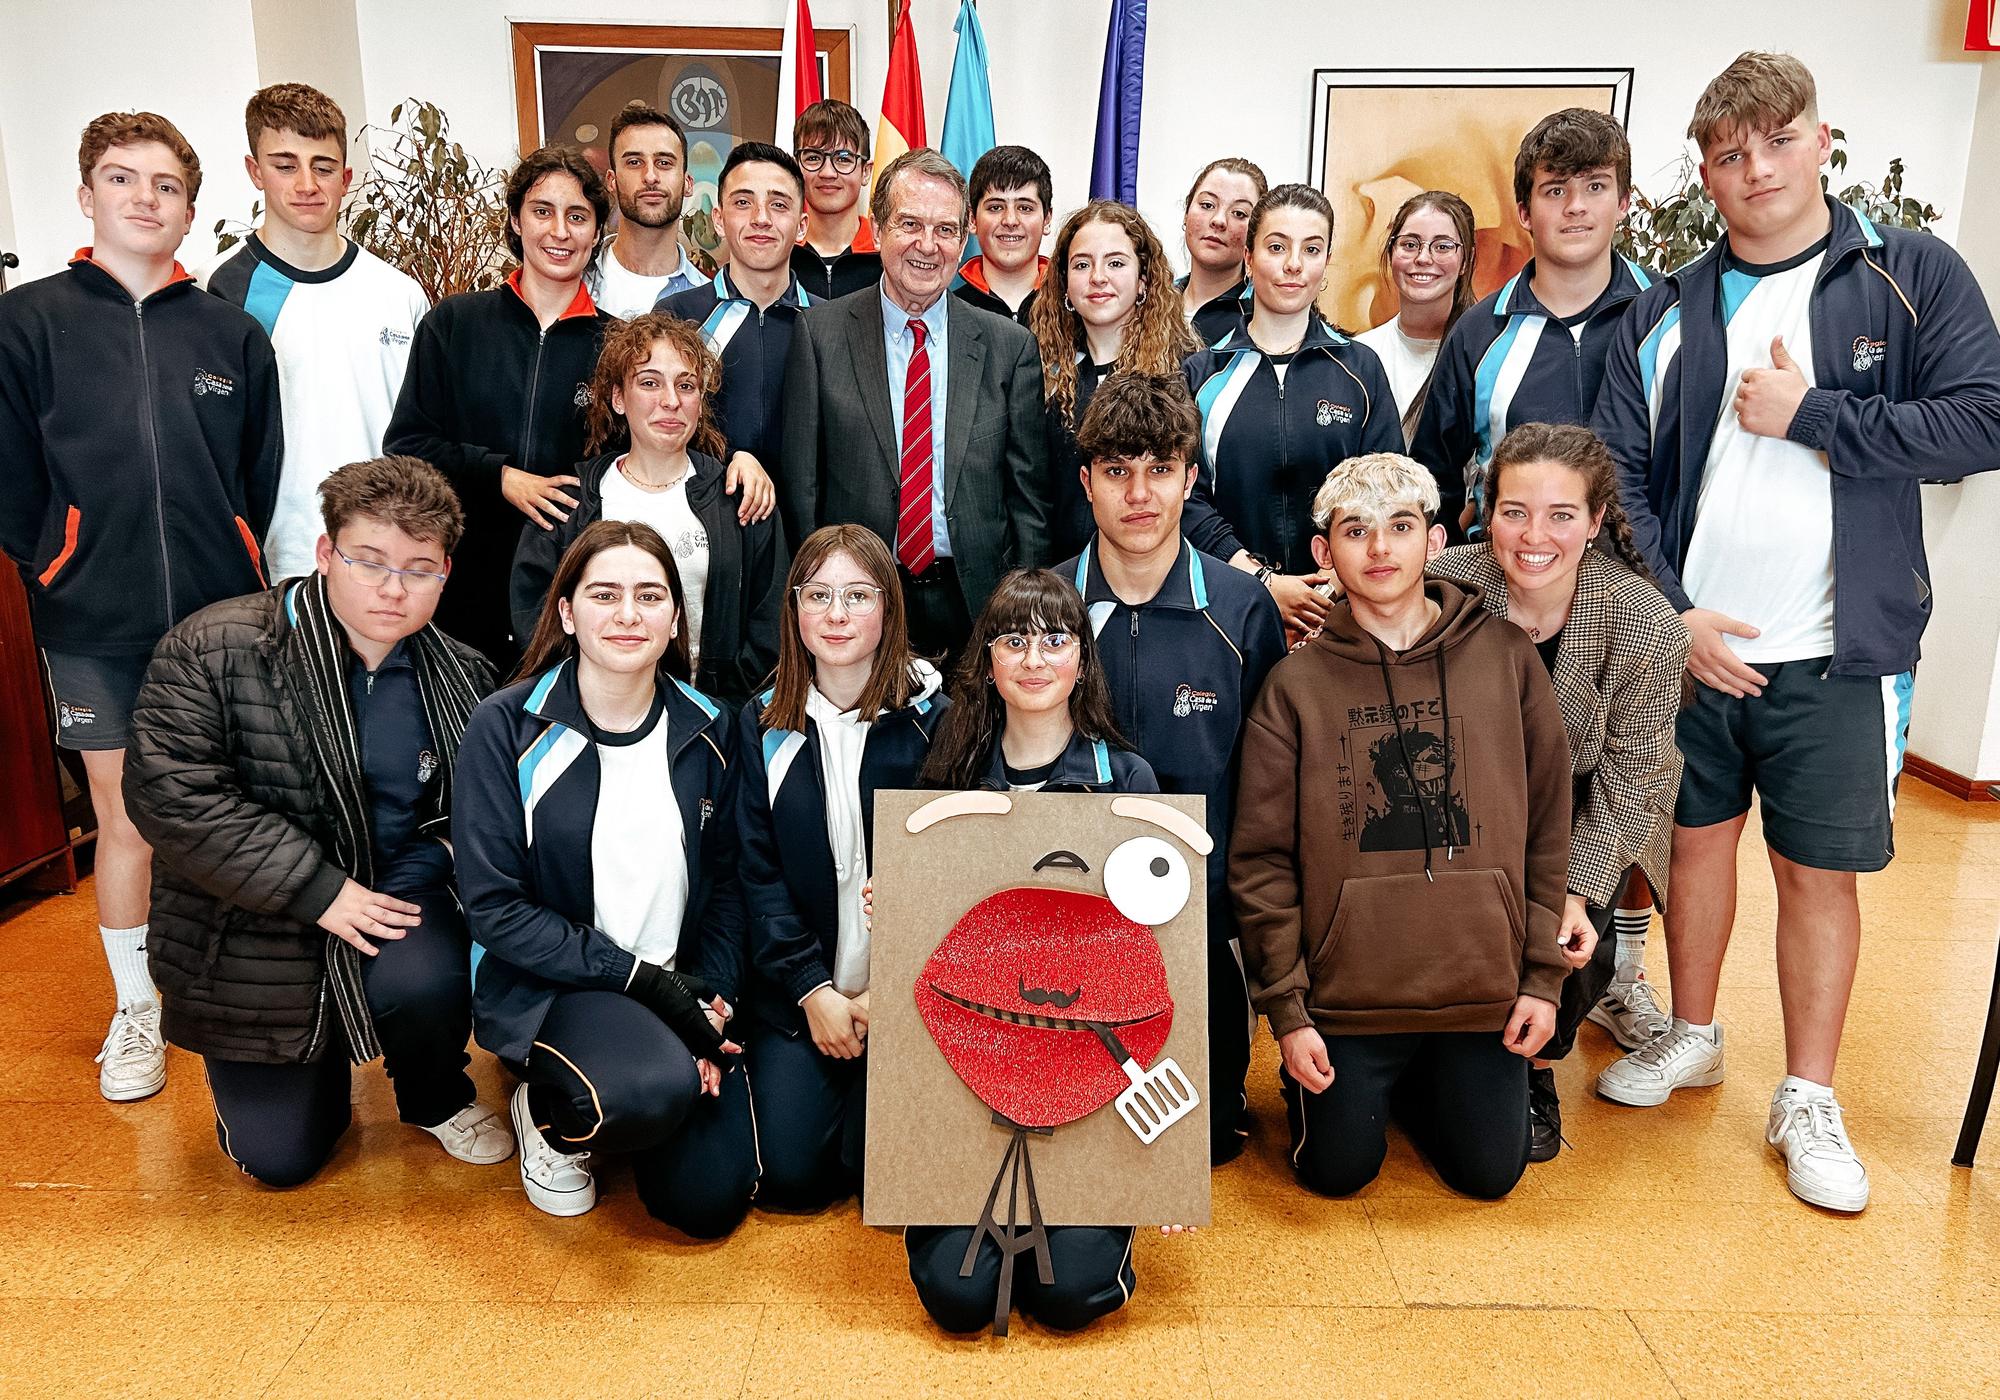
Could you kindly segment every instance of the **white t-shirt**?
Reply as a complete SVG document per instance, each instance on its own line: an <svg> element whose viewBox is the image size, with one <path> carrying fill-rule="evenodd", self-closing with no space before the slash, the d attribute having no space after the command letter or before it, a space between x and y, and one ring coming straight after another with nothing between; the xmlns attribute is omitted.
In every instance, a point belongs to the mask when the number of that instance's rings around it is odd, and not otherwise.
<svg viewBox="0 0 2000 1400"><path fill-rule="evenodd" d="M834 861L838 906L837 938L832 974L833 987L845 996L854 997L869 989L869 930L863 911L862 891L868 876L860 786L860 768L871 724L858 710L841 711L815 687L807 689L807 713L817 726L825 791L825 818L830 853Z"/></svg>
<svg viewBox="0 0 2000 1400"><path fill-rule="evenodd" d="M1761 270L1726 258L1722 281L1728 364L1722 407L1704 469L1682 581L1693 603L1760 628L1758 638L1724 637L1726 643L1744 662L1773 664L1830 655L1834 648L1834 589L1831 473L1826 455L1784 439L1756 435L1744 431L1732 405L1745 370L1772 366L1771 342L1778 335L1810 386L1814 381L1810 316L1811 295L1824 258L1824 245L1787 264Z"/></svg>
<svg viewBox="0 0 2000 1400"><path fill-rule="evenodd" d="M591 842L594 923L612 940L641 961L673 966L689 895L684 828L671 780L668 729L663 706L658 701L642 728L628 735L597 735L595 746L601 774Z"/></svg>
<svg viewBox="0 0 2000 1400"><path fill-rule="evenodd" d="M661 295L702 285L710 279L696 268L683 250L679 265L674 272L663 276L643 276L626 269L613 250L613 243L607 240L596 255L590 289L594 301L600 309L626 320L651 311Z"/></svg>
<svg viewBox="0 0 2000 1400"><path fill-rule="evenodd" d="M1393 318L1388 322L1352 337L1375 352L1382 365L1394 396L1398 419L1404 416L1430 376L1442 341L1411 338L1403 333L1399 318Z"/></svg>
<svg viewBox="0 0 2000 1400"><path fill-rule="evenodd" d="M335 266L315 273L297 269L275 257L253 233L240 250L208 272L204 284L210 292L246 310L269 334L276 354L282 409L284 452L274 512L263 543L267 577L272 581L314 571L314 548L324 529L317 488L340 466L381 456L384 435L402 385L415 327L429 309L429 301L415 280L353 243Z"/></svg>
<svg viewBox="0 0 2000 1400"><path fill-rule="evenodd" d="M660 533L673 553L680 577L691 662L698 664L705 591L709 570L709 543L704 526L688 504L687 487L693 475L692 467L673 485L661 491L648 491L633 483L623 470L625 459L622 455L607 471L601 483L602 519L646 523Z"/></svg>

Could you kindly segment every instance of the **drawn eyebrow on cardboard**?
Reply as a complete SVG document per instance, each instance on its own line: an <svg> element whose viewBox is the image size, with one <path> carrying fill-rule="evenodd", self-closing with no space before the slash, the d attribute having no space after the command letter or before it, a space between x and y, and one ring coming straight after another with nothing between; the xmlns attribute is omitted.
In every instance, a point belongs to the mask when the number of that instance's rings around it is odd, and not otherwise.
<svg viewBox="0 0 2000 1400"><path fill-rule="evenodd" d="M1176 808L1144 797L1122 795L1112 799L1111 810L1114 815L1146 822L1166 831L1199 855L1206 856L1213 850L1213 840L1204 827ZM906 821L906 828L913 836L954 817L969 815L1005 815L1012 811L1013 801L1007 794L988 791L966 791L946 794L934 799L913 811Z"/></svg>

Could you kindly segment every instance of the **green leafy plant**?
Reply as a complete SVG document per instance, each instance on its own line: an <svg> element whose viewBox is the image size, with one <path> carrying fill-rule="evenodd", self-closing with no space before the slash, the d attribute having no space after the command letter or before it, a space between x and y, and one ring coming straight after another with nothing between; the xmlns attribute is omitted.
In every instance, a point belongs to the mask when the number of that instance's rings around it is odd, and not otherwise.
<svg viewBox="0 0 2000 1400"><path fill-rule="evenodd" d="M1647 267L1669 272L1698 256L1724 234L1722 218L1701 184L1698 163L1692 154L1684 154L1675 175L1673 191L1656 200L1635 187L1630 208L1618 233L1618 251ZM1822 187L1878 224L1926 231L1942 216L1936 208L1904 193L1904 161L1893 157L1881 182L1857 181L1833 190L1832 177L1846 172L1849 163L1843 130L1833 129L1829 170L1821 176Z"/></svg>
<svg viewBox="0 0 2000 1400"><path fill-rule="evenodd" d="M488 289L501 283L507 266L504 173L478 161L449 136L449 120L435 104L411 98L392 108L389 127L366 127L370 167L340 217L345 235L418 281L433 302L459 292ZM253 204L248 225L219 219L214 227L219 253L233 246L262 219L262 203Z"/></svg>

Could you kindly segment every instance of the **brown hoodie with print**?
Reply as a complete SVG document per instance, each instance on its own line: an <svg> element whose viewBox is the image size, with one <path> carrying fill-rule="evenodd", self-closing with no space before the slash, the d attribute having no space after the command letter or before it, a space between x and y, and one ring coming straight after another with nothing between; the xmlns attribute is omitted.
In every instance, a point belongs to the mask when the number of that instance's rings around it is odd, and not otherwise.
<svg viewBox="0 0 2000 1400"><path fill-rule="evenodd" d="M1245 732L1228 874L1253 1001L1279 1037L1308 1023L1329 1034L1501 1030L1520 994L1555 1002L1567 971L1557 941L1569 853L1571 776L1559 706L1546 671L1525 633L1484 611L1474 589L1435 579L1424 584L1442 615L1410 650L1395 653L1360 627L1345 601L1334 608L1319 636L1277 665L1252 711Z"/></svg>

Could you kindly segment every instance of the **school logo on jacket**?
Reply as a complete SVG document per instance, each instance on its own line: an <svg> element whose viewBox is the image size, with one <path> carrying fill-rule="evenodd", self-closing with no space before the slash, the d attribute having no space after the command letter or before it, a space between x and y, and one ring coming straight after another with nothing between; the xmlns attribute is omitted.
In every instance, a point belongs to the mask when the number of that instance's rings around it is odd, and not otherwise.
<svg viewBox="0 0 2000 1400"><path fill-rule="evenodd" d="M399 331L391 327L383 327L379 334L379 344L386 349L409 344L412 337L406 332Z"/></svg>
<svg viewBox="0 0 2000 1400"><path fill-rule="evenodd" d="M1316 421L1320 427L1351 424L1354 416L1352 409L1345 405L1322 399L1317 402Z"/></svg>
<svg viewBox="0 0 2000 1400"><path fill-rule="evenodd" d="M1181 684L1176 689L1172 712L1177 717L1187 717L1194 713L1211 714L1216 709L1217 697L1215 692L1196 689L1187 684Z"/></svg>
<svg viewBox="0 0 2000 1400"><path fill-rule="evenodd" d="M1885 354L1885 342L1881 340L1873 340L1864 335L1856 338L1853 344L1853 367L1856 372L1866 372L1881 362Z"/></svg>
<svg viewBox="0 0 2000 1400"><path fill-rule="evenodd" d="M197 397L215 396L224 397L234 394L235 382L226 377L209 371L197 369L194 374L192 384L192 392Z"/></svg>
<svg viewBox="0 0 2000 1400"><path fill-rule="evenodd" d="M439 766L437 755L427 749L419 753L417 764L417 779L420 784L428 784L437 773Z"/></svg>
<svg viewBox="0 0 2000 1400"><path fill-rule="evenodd" d="M572 404L579 409L587 409L592 401L589 382L579 382L576 386L572 398Z"/></svg>
<svg viewBox="0 0 2000 1400"><path fill-rule="evenodd" d="M698 830L704 831L714 811L714 803L709 797L702 797L699 804Z"/></svg>

